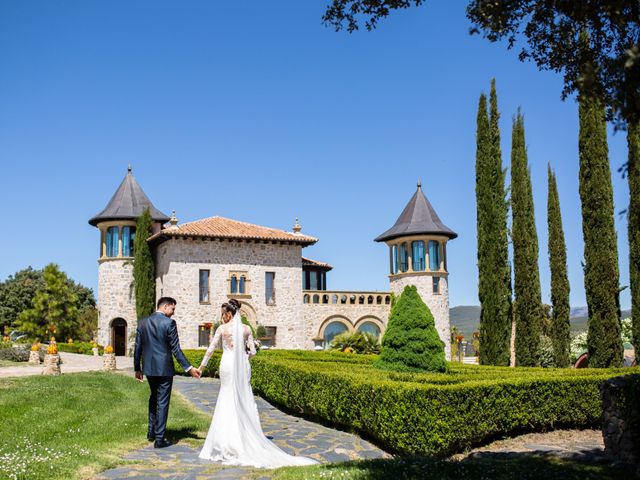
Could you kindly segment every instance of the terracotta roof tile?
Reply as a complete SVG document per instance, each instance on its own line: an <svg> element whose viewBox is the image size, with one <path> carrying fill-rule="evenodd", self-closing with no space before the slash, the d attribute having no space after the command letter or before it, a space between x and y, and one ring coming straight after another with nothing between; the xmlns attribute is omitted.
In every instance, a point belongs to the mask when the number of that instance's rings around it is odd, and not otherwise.
<svg viewBox="0 0 640 480"><path fill-rule="evenodd" d="M171 237L221 238L222 239L237 239L279 241L298 243L304 246L316 243L319 239L306 235L262 226L216 216L215 216L163 229L150 237L148 241Z"/></svg>
<svg viewBox="0 0 640 480"><path fill-rule="evenodd" d="M302 265L305 266L312 266L324 268L329 269L333 269L333 266L327 263L325 263L314 260L304 257L302 257Z"/></svg>

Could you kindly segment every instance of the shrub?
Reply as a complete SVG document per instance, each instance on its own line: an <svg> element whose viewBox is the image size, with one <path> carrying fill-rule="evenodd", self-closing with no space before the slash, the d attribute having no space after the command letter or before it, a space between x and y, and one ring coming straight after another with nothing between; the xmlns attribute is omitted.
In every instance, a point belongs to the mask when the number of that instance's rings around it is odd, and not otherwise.
<svg viewBox="0 0 640 480"><path fill-rule="evenodd" d="M407 286L400 297L395 303L391 310L387 328L382 340L382 351L380 357L375 366L379 368L402 371L421 371L444 372L448 369L444 352L444 345L437 333L433 316L427 306L422 300L415 286Z"/></svg>
<svg viewBox="0 0 640 480"><path fill-rule="evenodd" d="M217 377L218 375L219 365L221 357L221 351L214 351L213 355L202 373L203 376L212 377ZM206 351L202 349L200 350L183 350L184 355L189 363L197 369L200 365ZM174 358L174 365L176 373L180 375L185 374L184 370L182 368Z"/></svg>
<svg viewBox="0 0 640 480"><path fill-rule="evenodd" d="M58 344L59 351L71 353L75 353L89 355L93 355L92 347L93 348L95 343L89 342L77 342L70 344ZM100 354L104 354L104 347L96 344Z"/></svg>
<svg viewBox="0 0 640 480"><path fill-rule="evenodd" d="M380 353L381 346L378 337L372 333L357 331L355 332L345 332L334 337L330 345L330 349L345 352L349 349L349 353L368 354L376 354Z"/></svg>
<svg viewBox="0 0 640 480"><path fill-rule="evenodd" d="M573 336L571 340L570 353L570 360L573 365L580 356L588 351L587 338L587 332L583 331L578 333Z"/></svg>
<svg viewBox="0 0 640 480"><path fill-rule="evenodd" d="M540 366L544 368L555 367L555 357L552 339L546 335L542 335L539 342L538 346L537 357L539 360Z"/></svg>
<svg viewBox="0 0 640 480"><path fill-rule="evenodd" d="M447 456L501 435L544 430L561 427L583 428L599 426L601 417L599 385L607 378L638 369L559 369L491 367L453 364L448 374L385 371L372 368L372 358L363 355L365 361L354 363L347 362L344 357L361 358L357 355L316 353L312 354L292 352L269 352L255 357L252 362L254 391L271 402L303 414L371 437L388 451L409 454Z"/></svg>
<svg viewBox="0 0 640 480"><path fill-rule="evenodd" d="M14 346L10 346L9 348L4 348L0 349L0 360L7 360L17 362L24 362L28 361L30 349L28 345L18 345Z"/></svg>

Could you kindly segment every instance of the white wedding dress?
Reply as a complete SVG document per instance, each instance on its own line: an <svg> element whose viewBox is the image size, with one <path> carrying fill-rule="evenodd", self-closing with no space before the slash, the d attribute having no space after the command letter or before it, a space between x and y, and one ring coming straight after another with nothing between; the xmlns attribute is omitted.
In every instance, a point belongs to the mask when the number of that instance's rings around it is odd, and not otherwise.
<svg viewBox="0 0 640 480"><path fill-rule="evenodd" d="M249 358L256 353L251 330L241 322L240 317L237 313L231 321L219 326L201 364L206 365L216 347L222 346L223 352L219 368L220 388L210 428L199 458L206 459L228 465L238 465L262 468L276 468L284 466L296 466L318 464L314 459L289 455L264 436L261 426L257 408L250 383L250 369Z"/></svg>

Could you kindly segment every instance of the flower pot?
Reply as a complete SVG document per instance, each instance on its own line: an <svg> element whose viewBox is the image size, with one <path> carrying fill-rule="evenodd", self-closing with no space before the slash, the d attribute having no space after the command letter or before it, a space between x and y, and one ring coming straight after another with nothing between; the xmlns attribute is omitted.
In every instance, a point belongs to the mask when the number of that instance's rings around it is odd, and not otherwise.
<svg viewBox="0 0 640 480"><path fill-rule="evenodd" d="M103 370L106 371L111 371L116 370L116 360L115 353L105 353L103 357L104 357L103 364Z"/></svg>
<svg viewBox="0 0 640 480"><path fill-rule="evenodd" d="M61 370L59 365L60 361L60 358L58 354L46 354L44 360L44 367L42 373L44 375L61 375Z"/></svg>

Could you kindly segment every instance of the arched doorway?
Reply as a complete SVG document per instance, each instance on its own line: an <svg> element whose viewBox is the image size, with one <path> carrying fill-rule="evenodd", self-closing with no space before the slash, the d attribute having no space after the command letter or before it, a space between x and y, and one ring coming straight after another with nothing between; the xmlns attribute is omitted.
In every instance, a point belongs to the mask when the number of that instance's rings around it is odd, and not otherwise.
<svg viewBox="0 0 640 480"><path fill-rule="evenodd" d="M121 318L117 318L111 321L111 343L114 349L115 356L126 356L127 338L127 322Z"/></svg>

